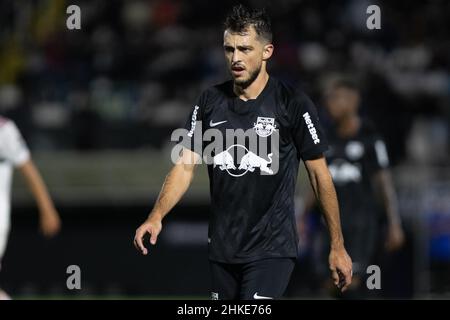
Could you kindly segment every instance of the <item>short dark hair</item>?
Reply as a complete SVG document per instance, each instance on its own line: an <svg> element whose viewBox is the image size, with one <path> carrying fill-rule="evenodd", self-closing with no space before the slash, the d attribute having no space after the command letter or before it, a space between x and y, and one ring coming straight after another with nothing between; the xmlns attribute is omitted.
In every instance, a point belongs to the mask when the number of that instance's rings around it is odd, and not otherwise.
<svg viewBox="0 0 450 320"><path fill-rule="evenodd" d="M267 14L265 9L255 9L251 10L241 4L240 4L233 7L231 11L226 18L224 25L226 30L240 34L246 32L250 26L253 26L258 36L262 37L262 38L271 43L273 37L270 18Z"/></svg>

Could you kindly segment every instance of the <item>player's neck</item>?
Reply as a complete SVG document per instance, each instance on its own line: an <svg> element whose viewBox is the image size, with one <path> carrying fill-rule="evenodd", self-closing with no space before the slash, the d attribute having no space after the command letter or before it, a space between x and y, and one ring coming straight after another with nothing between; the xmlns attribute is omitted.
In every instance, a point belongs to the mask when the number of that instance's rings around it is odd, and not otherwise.
<svg viewBox="0 0 450 320"><path fill-rule="evenodd" d="M355 136L358 132L360 128L361 124L361 122L360 118L356 115L353 115L341 120L337 129L338 135L343 138L347 138Z"/></svg>
<svg viewBox="0 0 450 320"><path fill-rule="evenodd" d="M242 100L246 101L251 99L255 99L259 96L266 86L269 79L269 75L265 70L261 70L261 71L258 76L248 87L244 88L241 87L234 84L234 93Z"/></svg>

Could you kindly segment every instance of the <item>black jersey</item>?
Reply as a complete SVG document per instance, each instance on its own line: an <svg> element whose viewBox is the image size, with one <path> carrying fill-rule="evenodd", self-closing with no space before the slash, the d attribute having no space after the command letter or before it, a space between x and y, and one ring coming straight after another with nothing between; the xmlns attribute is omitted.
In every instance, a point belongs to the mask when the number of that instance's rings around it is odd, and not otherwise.
<svg viewBox="0 0 450 320"><path fill-rule="evenodd" d="M318 157L327 149L327 142L319 121L315 107L308 97L271 77L263 90L257 98L246 101L241 100L234 94L232 80L216 86L203 92L190 114L185 127L187 133L183 138L180 144L202 155L207 164L210 182L211 210L208 236L210 260L228 263L243 263L271 257L296 257L298 240L294 214L294 193L300 158L306 160Z"/></svg>
<svg viewBox="0 0 450 320"><path fill-rule="evenodd" d="M363 120L361 124L360 128L354 137L342 139L335 134L329 134L330 146L329 150L325 153L330 171L332 175L339 202L341 219L343 228L361 225L365 225L376 222L378 210L378 205L373 188L373 176L377 171L388 167L389 162L385 144L370 122Z"/></svg>

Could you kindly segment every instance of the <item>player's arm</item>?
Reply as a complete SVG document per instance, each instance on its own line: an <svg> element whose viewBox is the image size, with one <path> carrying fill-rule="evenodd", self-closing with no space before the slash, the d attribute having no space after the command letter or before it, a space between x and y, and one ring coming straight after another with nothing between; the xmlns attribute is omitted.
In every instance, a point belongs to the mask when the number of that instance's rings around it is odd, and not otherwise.
<svg viewBox="0 0 450 320"><path fill-rule="evenodd" d="M178 202L187 190L194 176L194 170L200 156L196 153L183 147L182 153L177 162L170 171L166 177L155 205L147 219L136 231L134 241L135 247L145 255L149 252L145 246L144 247L143 240L144 236L148 233L150 234L150 243L155 246L157 238L162 228L162 220Z"/></svg>
<svg viewBox="0 0 450 320"><path fill-rule="evenodd" d="M402 227L401 220L398 209L397 197L391 175L389 169L380 169L374 175L374 182L381 198L384 209L387 215L388 227L388 232L385 245L387 250L391 251L399 249L404 244L404 235Z"/></svg>
<svg viewBox="0 0 450 320"><path fill-rule="evenodd" d="M319 204L328 228L331 240L330 247L329 264L334 283L344 292L351 283L352 273L352 262L346 251L340 223L339 209L337 197L333 182L324 157L322 156L318 158L304 161L309 177L314 194Z"/></svg>
<svg viewBox="0 0 450 320"><path fill-rule="evenodd" d="M18 166L18 169L24 177L27 184L36 201L40 215L40 228L44 235L48 237L54 236L60 229L61 223L60 218L56 210L43 180L33 161L30 159Z"/></svg>

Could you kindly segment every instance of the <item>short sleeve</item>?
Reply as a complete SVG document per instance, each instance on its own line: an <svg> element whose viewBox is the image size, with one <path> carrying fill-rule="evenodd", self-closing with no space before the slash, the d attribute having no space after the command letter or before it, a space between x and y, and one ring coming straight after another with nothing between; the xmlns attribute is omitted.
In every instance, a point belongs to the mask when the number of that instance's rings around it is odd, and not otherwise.
<svg viewBox="0 0 450 320"><path fill-rule="evenodd" d="M20 133L15 124L11 121L7 121L0 129L0 155L15 166L19 166L23 164L29 160L30 154L28 149Z"/></svg>
<svg viewBox="0 0 450 320"><path fill-rule="evenodd" d="M328 148L328 144L322 125L320 124L316 108L312 101L302 92L296 94L296 99L293 99L289 105L288 109L289 117L291 120L291 134L299 157L303 160L310 160L318 157L324 153Z"/></svg>
<svg viewBox="0 0 450 320"><path fill-rule="evenodd" d="M207 102L207 93L205 90L200 96L192 108L186 120L184 125L181 129L179 136L178 135L177 143L190 150L200 155L202 154L203 150L202 135L203 137L203 126L202 121L204 108Z"/></svg>

